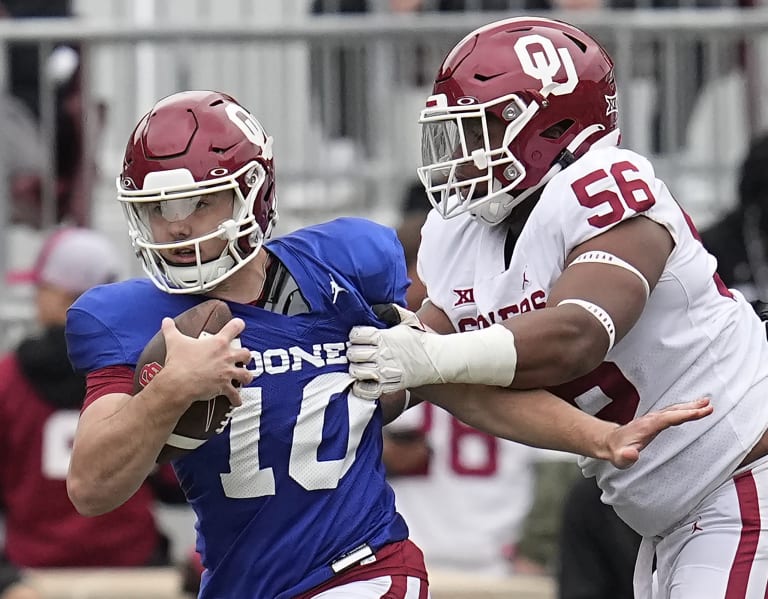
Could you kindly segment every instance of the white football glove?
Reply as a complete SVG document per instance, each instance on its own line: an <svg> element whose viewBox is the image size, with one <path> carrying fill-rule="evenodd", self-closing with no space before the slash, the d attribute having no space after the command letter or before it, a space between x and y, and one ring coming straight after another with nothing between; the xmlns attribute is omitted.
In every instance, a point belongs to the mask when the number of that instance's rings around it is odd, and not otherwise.
<svg viewBox="0 0 768 599"><path fill-rule="evenodd" d="M440 335L427 329L415 314L392 303L385 320L396 321L398 317L400 323L387 329L364 326L354 327L350 332L347 358L350 364L349 372L356 380L353 386L353 393L363 399L374 400L383 394L435 383L473 383L508 386L514 378L517 356L512 332L501 325L494 325L485 329L463 333Z"/></svg>
<svg viewBox="0 0 768 599"><path fill-rule="evenodd" d="M353 393L362 399L375 400L384 394L432 383L445 382L422 344L422 338L426 335L437 335L428 331L416 314L395 304L388 304L390 310L386 317L380 316L383 320L399 320L399 324L385 330L370 326L357 326L352 329L349 336L350 345L346 351L347 358L350 363L349 372L357 381L353 384Z"/></svg>

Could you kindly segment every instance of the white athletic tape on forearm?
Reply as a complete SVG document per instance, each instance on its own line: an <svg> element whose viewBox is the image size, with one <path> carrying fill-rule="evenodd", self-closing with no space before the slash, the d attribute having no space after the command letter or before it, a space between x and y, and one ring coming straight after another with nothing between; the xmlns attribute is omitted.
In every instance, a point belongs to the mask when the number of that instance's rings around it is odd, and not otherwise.
<svg viewBox="0 0 768 599"><path fill-rule="evenodd" d="M579 263L599 263L615 265L624 269L636 275L644 286L646 298L650 295L650 289L648 281L640 271L629 263L614 255L603 251L592 251L579 255L576 259L571 262L569 267Z"/></svg>
<svg viewBox="0 0 768 599"><path fill-rule="evenodd" d="M556 305L560 306L567 304L571 304L576 305L584 309L596 318L604 328L608 335L609 339L609 345L606 354L611 350L615 342L615 326L610 315L601 307L591 302L580 299L566 299L561 301Z"/></svg>
<svg viewBox="0 0 768 599"><path fill-rule="evenodd" d="M483 384L508 387L514 379L517 362L517 355L513 333L503 325L495 324L490 327L478 330L447 335L427 334L423 336L424 349L443 382L450 383Z"/></svg>

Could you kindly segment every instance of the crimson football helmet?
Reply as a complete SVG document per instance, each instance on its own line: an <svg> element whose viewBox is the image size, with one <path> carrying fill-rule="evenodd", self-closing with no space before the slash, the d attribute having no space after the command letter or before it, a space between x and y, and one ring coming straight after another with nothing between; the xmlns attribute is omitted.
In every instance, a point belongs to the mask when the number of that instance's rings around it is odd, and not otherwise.
<svg viewBox="0 0 768 599"><path fill-rule="evenodd" d="M547 18L521 17L496 22L475 30L458 43L443 61L436 78L433 91L421 113L423 166L417 171L434 207L445 219L468 212L488 224L499 224L518 205L599 140L605 143L618 144L616 89L612 61L600 44L577 27Z"/></svg>
<svg viewBox="0 0 768 599"><path fill-rule="evenodd" d="M171 293L201 293L213 288L254 258L277 220L272 140L254 116L229 95L213 91L186 91L163 98L141 119L130 137L125 153L122 172L117 179L118 198L124 209L132 242L145 272L161 290ZM148 220L150 210L159 210L171 219L183 219L194 211L206 195L232 189L234 198L232 215L204 236L163 243L155 242ZM213 238L225 239L228 243L219 257L206 263L201 260L200 243ZM183 248L197 260L182 266L169 263L159 251Z"/></svg>

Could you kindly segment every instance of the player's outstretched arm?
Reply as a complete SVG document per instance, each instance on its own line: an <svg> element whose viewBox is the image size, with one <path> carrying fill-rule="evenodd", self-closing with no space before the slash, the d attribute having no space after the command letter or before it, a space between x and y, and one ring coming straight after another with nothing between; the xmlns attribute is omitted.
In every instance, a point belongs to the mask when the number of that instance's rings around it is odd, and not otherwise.
<svg viewBox="0 0 768 599"><path fill-rule="evenodd" d="M585 413L550 393L542 390L518 391L496 387L473 385L429 385L411 391L419 400L428 401L442 407L467 424L493 435L533 446L558 450L610 461L616 468L627 468L639 459L641 451L661 432L670 427L703 418L713 412L708 398L674 405L664 410L647 414L622 426L598 419Z"/></svg>
<svg viewBox="0 0 768 599"><path fill-rule="evenodd" d="M163 326L166 348L165 365L143 390L133 396L121 393L112 393L98 398L82 412L74 441L67 482L69 496L76 509L84 515L93 516L107 512L119 506L133 495L154 467L156 458L179 418L192 402L222 394L228 396L233 404L240 405L239 394L231 381L248 384L253 376L247 369L236 366L236 362L247 362L248 350L231 346L231 341L240 334L244 326L242 319L232 319L218 334L198 339L180 334L172 319L164 319Z"/></svg>

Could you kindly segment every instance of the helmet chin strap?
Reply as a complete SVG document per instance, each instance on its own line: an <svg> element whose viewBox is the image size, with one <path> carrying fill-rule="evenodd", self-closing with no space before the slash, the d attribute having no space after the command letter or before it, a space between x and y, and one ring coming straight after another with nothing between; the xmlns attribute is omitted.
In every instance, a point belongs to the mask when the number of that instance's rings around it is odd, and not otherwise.
<svg viewBox="0 0 768 599"><path fill-rule="evenodd" d="M545 185L557 174L573 162L573 156L579 148L588 138L604 129L603 125L592 125L581 131L568 145L562 152L561 157L572 156L570 161L561 159L555 162L552 166L537 184L528 188L516 195L506 192L500 193L498 197L482 205L477 211L473 211L472 215L486 224L492 226L498 225L510 215L513 209ZM591 144L590 149L614 146L618 145L621 131L617 128L609 132ZM493 183L493 193L501 189L501 183L494 178Z"/></svg>
<svg viewBox="0 0 768 599"><path fill-rule="evenodd" d="M165 275L171 285L180 288L201 287L205 286L206 282L215 280L236 265L233 257L227 253L226 255L206 263L199 265L178 266L166 264L165 271ZM199 293L203 293L209 289L200 289Z"/></svg>
<svg viewBox="0 0 768 599"><path fill-rule="evenodd" d="M169 264L164 261L165 266L164 275L170 285L183 289L190 289L199 288L198 292L202 293L214 287L208 283L218 279L231 270L242 260L237 260L232 253L238 251L236 244L238 237L239 224L233 219L229 219L219 225L219 237L229 241L219 258L201 264L197 263L181 266ZM264 235L257 235L251 242L253 246L262 247Z"/></svg>

